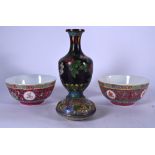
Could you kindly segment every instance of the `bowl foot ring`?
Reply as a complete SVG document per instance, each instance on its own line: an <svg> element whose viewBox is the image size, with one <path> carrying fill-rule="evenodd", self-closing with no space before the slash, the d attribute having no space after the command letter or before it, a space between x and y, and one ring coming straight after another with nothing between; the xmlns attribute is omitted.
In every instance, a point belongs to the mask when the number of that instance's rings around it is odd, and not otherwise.
<svg viewBox="0 0 155 155"><path fill-rule="evenodd" d="M43 103L44 101L45 100L41 100L39 101L32 101L34 102L30 101L22 101L20 102L21 104L30 106L33 105L39 105Z"/></svg>
<svg viewBox="0 0 155 155"><path fill-rule="evenodd" d="M111 103L115 105L124 106L129 106L135 104L133 102L129 103L116 102L112 101Z"/></svg>

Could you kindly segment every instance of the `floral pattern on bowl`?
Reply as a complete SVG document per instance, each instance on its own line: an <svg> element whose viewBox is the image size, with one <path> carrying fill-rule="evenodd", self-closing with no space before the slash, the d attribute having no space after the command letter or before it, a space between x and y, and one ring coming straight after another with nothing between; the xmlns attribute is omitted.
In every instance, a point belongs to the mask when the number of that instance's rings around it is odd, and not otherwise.
<svg viewBox="0 0 155 155"><path fill-rule="evenodd" d="M49 97L51 94L53 90L55 85L55 81L56 81L54 77L47 75L21 75L17 76L11 77L6 80L6 84L8 89L10 93L15 99L20 101L20 103L27 105L35 105L43 103L45 99Z"/></svg>
<svg viewBox="0 0 155 155"><path fill-rule="evenodd" d="M114 104L119 105L125 106L134 104L137 101L141 99L144 95L148 87L149 83L149 81L145 78L137 76L121 75L114 75L110 76L105 76L100 80L98 81L102 94Z"/></svg>

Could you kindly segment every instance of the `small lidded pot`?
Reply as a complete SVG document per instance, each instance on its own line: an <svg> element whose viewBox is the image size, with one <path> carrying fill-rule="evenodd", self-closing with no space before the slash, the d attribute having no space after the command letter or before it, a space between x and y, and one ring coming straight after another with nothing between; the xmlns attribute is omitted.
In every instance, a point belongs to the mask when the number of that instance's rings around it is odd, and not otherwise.
<svg viewBox="0 0 155 155"><path fill-rule="evenodd" d="M112 75L108 76L103 76L98 82L103 95L113 103L113 104L118 105L125 106L134 104L137 101L141 99L144 95L147 89L149 84L149 80L143 77L138 76L124 75Z"/></svg>
<svg viewBox="0 0 155 155"><path fill-rule="evenodd" d="M20 75L7 78L5 82L10 93L15 99L20 101L20 103L27 105L35 105L43 103L45 99L49 97L51 94L54 88L56 80L56 78L50 75L42 75L34 74L32 75Z"/></svg>

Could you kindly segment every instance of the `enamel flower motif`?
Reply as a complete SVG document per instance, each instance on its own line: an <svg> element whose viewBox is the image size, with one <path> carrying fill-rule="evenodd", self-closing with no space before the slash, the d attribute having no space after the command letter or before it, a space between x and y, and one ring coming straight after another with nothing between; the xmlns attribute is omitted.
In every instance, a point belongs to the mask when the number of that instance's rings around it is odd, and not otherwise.
<svg viewBox="0 0 155 155"><path fill-rule="evenodd" d="M18 95L17 97L16 93L12 92L11 91L11 95L16 99L18 99ZM20 92L17 91L18 94Z"/></svg>
<svg viewBox="0 0 155 155"><path fill-rule="evenodd" d="M107 96L111 99L115 99L116 98L116 94L111 90L107 90L106 95L107 93Z"/></svg>
<svg viewBox="0 0 155 155"><path fill-rule="evenodd" d="M142 98L144 95L146 90L143 90L140 96Z"/></svg>
<svg viewBox="0 0 155 155"><path fill-rule="evenodd" d="M36 96L34 92L30 91L26 91L28 92L25 92L23 96L24 96L24 99L29 101L34 100Z"/></svg>
<svg viewBox="0 0 155 155"><path fill-rule="evenodd" d="M60 70L59 71L61 76L64 72L64 64L62 62L60 65Z"/></svg>

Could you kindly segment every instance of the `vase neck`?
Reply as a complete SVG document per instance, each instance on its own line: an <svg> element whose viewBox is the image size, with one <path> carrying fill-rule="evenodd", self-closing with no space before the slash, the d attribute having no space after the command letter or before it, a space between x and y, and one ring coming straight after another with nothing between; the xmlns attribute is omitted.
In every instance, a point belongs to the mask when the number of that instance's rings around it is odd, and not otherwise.
<svg viewBox="0 0 155 155"><path fill-rule="evenodd" d="M70 36L70 51L81 51L81 36Z"/></svg>
<svg viewBox="0 0 155 155"><path fill-rule="evenodd" d="M65 30L69 33L70 41L70 48L69 53L72 53L78 55L76 54L81 54L82 53L81 46L81 38L82 34L84 31L85 30L75 29L68 29L70 30Z"/></svg>

